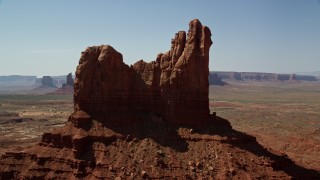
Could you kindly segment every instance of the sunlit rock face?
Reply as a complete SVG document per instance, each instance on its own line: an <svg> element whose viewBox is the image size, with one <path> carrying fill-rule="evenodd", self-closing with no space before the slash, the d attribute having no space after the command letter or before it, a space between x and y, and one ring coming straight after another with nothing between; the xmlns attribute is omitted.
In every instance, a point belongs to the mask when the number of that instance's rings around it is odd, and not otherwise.
<svg viewBox="0 0 320 180"><path fill-rule="evenodd" d="M156 60L148 63L141 60L130 66L126 65L123 61L122 54L109 45L105 45L89 47L82 53L76 72L76 77L74 87L74 98L75 112L80 111L85 111L91 116L107 122L113 123L124 122L129 119L137 117L145 114L152 114L161 117L165 122L175 124L198 124L206 121L209 117L208 95L209 55L209 49L212 43L211 38L211 33L208 27L202 25L199 20L195 19L189 23L189 32L179 31L171 41L171 48L167 53L157 55Z"/></svg>

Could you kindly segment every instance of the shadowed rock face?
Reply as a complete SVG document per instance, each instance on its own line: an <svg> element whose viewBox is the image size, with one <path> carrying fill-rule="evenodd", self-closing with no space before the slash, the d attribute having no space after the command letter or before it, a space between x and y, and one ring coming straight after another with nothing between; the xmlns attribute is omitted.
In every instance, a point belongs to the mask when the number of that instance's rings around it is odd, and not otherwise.
<svg viewBox="0 0 320 180"><path fill-rule="evenodd" d="M76 72L74 95L75 111L85 111L91 116L107 121L117 123L136 115L147 114L155 114L163 118L166 122L176 124L191 124L205 122L209 116L208 96L209 54L209 49L211 45L211 33L209 29L201 24L199 20L195 19L189 23L189 30L187 34L183 31L178 32L172 40L171 45L171 50L163 54L159 54L156 60L148 63L141 60L130 66L130 67L123 62L122 54L116 51L113 47L106 45L88 47L82 54Z"/></svg>

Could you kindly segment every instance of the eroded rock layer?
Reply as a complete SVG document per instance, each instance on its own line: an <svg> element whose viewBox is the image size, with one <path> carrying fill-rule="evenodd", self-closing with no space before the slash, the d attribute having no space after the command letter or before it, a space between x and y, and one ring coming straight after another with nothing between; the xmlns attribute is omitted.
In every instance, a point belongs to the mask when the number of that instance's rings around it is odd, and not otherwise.
<svg viewBox="0 0 320 180"><path fill-rule="evenodd" d="M75 111L84 111L94 117L102 118L106 121L118 122L125 121L125 119L141 113L154 114L163 118L166 122L176 124L187 124L200 123L206 121L209 117L208 95L209 55L209 49L211 45L211 33L209 29L201 24L199 20L192 20L189 25L190 27L187 35L184 31L178 32L172 40L171 46L171 50L163 54L159 54L156 60L148 63L141 60L130 66L126 65L123 61L122 55L109 45L105 45L89 47L82 53L76 73L74 96Z"/></svg>

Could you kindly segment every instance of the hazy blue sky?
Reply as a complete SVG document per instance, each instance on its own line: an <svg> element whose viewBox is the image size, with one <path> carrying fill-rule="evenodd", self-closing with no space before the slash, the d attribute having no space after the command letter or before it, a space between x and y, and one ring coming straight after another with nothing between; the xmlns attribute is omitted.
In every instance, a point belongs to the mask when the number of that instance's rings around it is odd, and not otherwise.
<svg viewBox="0 0 320 180"><path fill-rule="evenodd" d="M0 0L0 75L20 74L25 75L60 75L75 71L81 53L87 46L109 44L122 53L126 63L131 64L140 59L147 61L155 60L157 53L169 51L171 39L178 30L188 30L189 21L196 18L211 29L213 44L210 51L210 70L229 71L253 71L282 73L320 70L320 0L193 0L163 0L159 1L141 0L123 0L119 1L97 0L53 0L49 1L39 0Z"/></svg>

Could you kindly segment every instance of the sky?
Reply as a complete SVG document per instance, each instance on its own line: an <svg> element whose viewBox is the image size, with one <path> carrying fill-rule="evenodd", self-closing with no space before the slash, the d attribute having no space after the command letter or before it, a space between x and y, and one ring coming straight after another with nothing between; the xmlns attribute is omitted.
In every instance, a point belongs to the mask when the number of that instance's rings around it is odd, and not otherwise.
<svg viewBox="0 0 320 180"><path fill-rule="evenodd" d="M122 54L125 63L130 64L142 59L148 62L155 60L158 53L169 51L174 34L181 30L187 31L189 21L196 18L211 29L213 45L210 50L210 62L209 69L213 71L265 72L282 73L320 71L320 0L181 0L163 0L159 1L141 0L123 0L119 1L103 0L53 0L49 1L37 0L0 0L0 75L64 75L70 72L74 73L82 51L89 46L105 44L109 44Z"/></svg>

